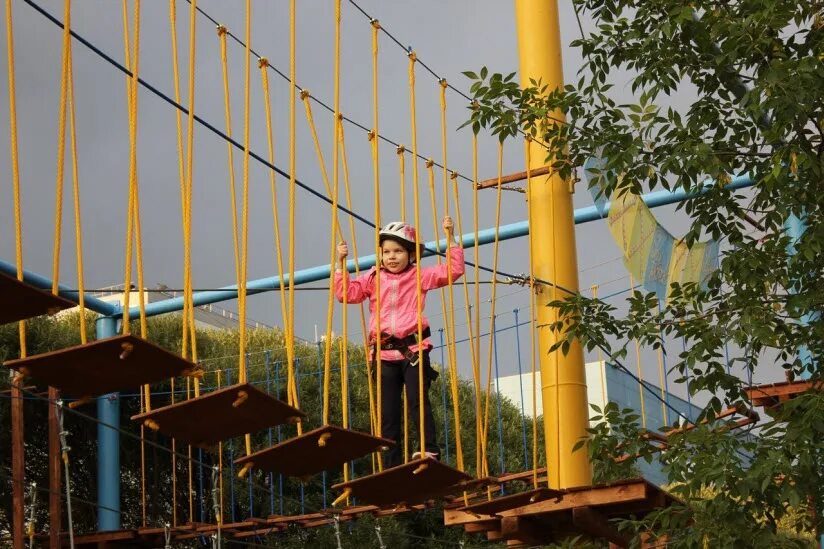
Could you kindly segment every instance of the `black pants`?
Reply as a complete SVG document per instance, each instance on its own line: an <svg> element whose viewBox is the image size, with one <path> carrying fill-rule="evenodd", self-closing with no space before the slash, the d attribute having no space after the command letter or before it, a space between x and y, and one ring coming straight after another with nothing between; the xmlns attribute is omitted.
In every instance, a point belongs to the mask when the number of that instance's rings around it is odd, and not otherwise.
<svg viewBox="0 0 824 549"><path fill-rule="evenodd" d="M403 463L403 411L402 390L405 385L408 407L408 411L417 433L420 433L420 401L419 366L411 366L408 361L383 361L381 363L381 374L382 436L397 442L387 453L384 458L384 467L392 467ZM428 394L431 383L438 374L431 368L428 351L423 353L424 380L424 427L426 451L439 454L440 450L436 438L435 423ZM410 435L411 445L415 448L414 439Z"/></svg>

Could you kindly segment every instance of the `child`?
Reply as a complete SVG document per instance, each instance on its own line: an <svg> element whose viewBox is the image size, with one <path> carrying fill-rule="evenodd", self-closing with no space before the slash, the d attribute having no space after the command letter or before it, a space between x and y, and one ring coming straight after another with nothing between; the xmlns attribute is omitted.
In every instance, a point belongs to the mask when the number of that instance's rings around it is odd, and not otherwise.
<svg viewBox="0 0 824 549"><path fill-rule="evenodd" d="M347 277L347 303L358 303L369 299L371 315L369 333L370 359L376 365L376 277L380 275L381 380L382 436L400 442L402 433L402 403L401 390L405 386L409 412L417 428L420 416L418 321L417 302L417 272L415 248L416 233L415 228L403 222L393 222L386 225L379 234L381 268L374 267L368 272L352 280L338 266L334 279L334 288L338 300L343 302L343 278ZM428 393L431 382L438 375L430 366L429 353L432 347L428 320L422 314L424 386L424 423L425 443L424 456L437 459L440 450L436 438L435 425ZM448 248L447 253L453 282L462 276L465 270L463 249L453 241L453 220L445 215L442 225L447 237ZM445 286L450 282L447 263L420 269L422 309L427 291ZM392 467L403 463L401 444L396 444L387 454L385 466ZM347 242L341 242L337 248L339 264L348 256ZM421 451L413 453L412 459L419 459Z"/></svg>

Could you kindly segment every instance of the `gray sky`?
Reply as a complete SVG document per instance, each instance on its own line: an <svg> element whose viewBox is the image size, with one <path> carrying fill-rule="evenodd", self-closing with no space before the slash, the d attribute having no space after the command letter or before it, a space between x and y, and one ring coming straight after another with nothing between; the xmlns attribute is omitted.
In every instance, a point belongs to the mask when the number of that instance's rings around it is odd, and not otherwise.
<svg viewBox="0 0 824 549"><path fill-rule="evenodd" d="M124 75L83 45L73 41L86 287L95 288L123 282L126 196L128 181L128 131ZM14 2L15 42L25 268L50 277L51 270L61 44L60 29L23 2ZM518 69L513 3L498 0L406 1L358 0L358 4L443 78L465 91L469 86L461 71L488 66L491 71L510 72ZM182 287L182 245L174 110L142 87L139 93L139 173L146 286ZM210 289L234 283L226 143L203 127L195 125L193 250L194 286ZM333 101L334 41L333 2L318 0L298 1L297 83L327 104ZM341 111L369 128L372 123L371 70L371 32L368 20L345 0L342 7ZM382 33L380 39L380 134L411 147L406 53ZM601 283L601 296L629 286L618 249L602 221L577 227L577 238L581 288ZM250 163L249 279L276 275L268 170L252 159ZM195 113L224 130L224 103L218 40L213 23L200 14L197 19ZM140 76L165 93L173 96L168 1L142 2ZM297 191L297 269L329 263L330 206L301 189ZM287 75L289 66L289 14L287 1L253 1L252 47ZM110 0L75 1L72 28L118 61L123 59L121 4ZM418 151L441 163L439 87L434 77L418 65L416 73ZM374 220L371 157L365 132L349 123L345 126L354 210ZM471 134L455 130L466 117L466 101L448 91L448 167L471 177ZM14 262L14 237L7 130L0 135L0 258ZM276 166L288 170L289 83L270 70ZM301 103L297 105L297 178L323 193L323 183ZM382 221L400 218L397 155L391 145L381 143ZM67 153L60 283L76 285L70 161ZM324 331L326 292L298 292L295 334L312 340L316 325ZM230 39L228 43L234 137L243 136L244 50ZM253 58L251 84L251 149L266 157L266 132L259 72ZM243 39L244 1L200 0L197 5ZM514 309L521 309L520 321L528 320L528 293L518 286L498 287L498 327L512 325ZM182 101L187 104L189 4L177 2ZM527 271L526 238L501 244L499 268L516 274ZM249 317L270 324L280 324L280 305L275 293L250 298ZM510 331L498 337L499 374L517 373L514 333ZM331 178L332 115L313 103L316 122ZM421 161L418 174L422 201L420 231L425 239L433 238L426 169ZM481 180L497 175L495 140L481 135L479 171ZM523 195L504 192L502 224L526 219ZM562 43L580 36L570 3L561 1ZM510 143L505 151L504 174L524 170L521 144ZM279 213L286 254L288 181L278 175ZM678 235L687 225L685 217L668 208L654 210L670 231ZM481 193L481 229L494 226L495 192ZM580 67L579 53L564 45L564 72L571 81ZM472 227L471 187L464 182L461 209L465 232ZM372 230L356 221L356 235L362 255L371 253ZM432 294L427 309L434 330L443 327L438 294ZM658 365L654 354L644 353L644 376L656 383ZM8 129L7 87L1 86L0 123ZM234 152L239 205L242 180L242 154ZM412 164L407 154L408 217L411 221ZM576 208L592 204L583 184L575 195ZM40 1L46 9L62 20L62 3ZM464 325L462 290L456 292L457 322ZM528 368L528 330L521 331L524 368ZM616 82L616 93L621 100L631 99L625 82ZM463 346L459 371L468 376L470 362ZM481 264L492 266L492 245L481 253ZM691 96L687 92L673 100L676 106L686 105ZM436 171L439 216L442 172ZM356 309L350 309L353 331L357 331ZM482 287L482 299L489 300L489 286ZM458 327L458 339L467 335L465 326ZM491 312L488 301L482 308L485 317ZM6 55L0 61L6 75Z"/></svg>

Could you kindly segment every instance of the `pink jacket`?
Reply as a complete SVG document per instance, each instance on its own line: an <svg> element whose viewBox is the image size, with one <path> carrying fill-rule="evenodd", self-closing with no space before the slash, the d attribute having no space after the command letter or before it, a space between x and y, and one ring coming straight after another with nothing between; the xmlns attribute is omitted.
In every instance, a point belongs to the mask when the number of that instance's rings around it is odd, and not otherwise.
<svg viewBox="0 0 824 549"><path fill-rule="evenodd" d="M417 332L418 323L417 308L417 267L413 265L400 273L394 274L384 269L378 270L374 267L359 277L351 279L347 273L336 272L334 278L334 289L338 301L343 302L343 276L347 277L347 303L359 303L368 298L370 313L369 341L373 341L376 333L376 311L375 276L380 272L380 326L381 332L400 338L406 337ZM422 311L425 304L425 296L428 290L444 287L449 283L447 264L443 264L421 268L422 302ZM449 249L448 255L451 266L452 282L458 279L465 273L464 250L453 243ZM399 360L403 358L398 350L382 350L381 360ZM427 351L433 347L428 337L422 344ZM422 328L430 326L426 316L422 314ZM409 349L416 352L418 347L414 345Z"/></svg>

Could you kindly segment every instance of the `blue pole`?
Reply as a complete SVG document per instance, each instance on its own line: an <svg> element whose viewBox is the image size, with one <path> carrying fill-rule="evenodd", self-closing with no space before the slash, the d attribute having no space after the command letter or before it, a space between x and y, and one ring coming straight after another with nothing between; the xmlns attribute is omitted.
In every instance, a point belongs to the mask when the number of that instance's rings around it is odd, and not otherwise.
<svg viewBox="0 0 824 549"><path fill-rule="evenodd" d="M446 372L442 367L442 395L444 419L444 436L443 436L445 447L445 460L449 462L449 440L448 417L448 409L446 393L446 385L445 380ZM441 360L441 364L445 365L444 338L444 329L439 329Z"/></svg>
<svg viewBox="0 0 824 549"><path fill-rule="evenodd" d="M525 470L529 470L528 453L526 429L523 383L522 363L520 339L519 318L519 310L517 308L513 310L515 321L515 326L516 346L519 380L520 392L521 416L524 459L524 464Z"/></svg>
<svg viewBox="0 0 824 549"><path fill-rule="evenodd" d="M283 473L278 473L279 495L279 514L282 516L284 512L283 495ZM275 375L275 391L279 398L280 390L280 363L278 362L276 366ZM278 443L282 443L282 430L280 424L277 427L277 439Z"/></svg>
<svg viewBox="0 0 824 549"><path fill-rule="evenodd" d="M499 472L503 473L505 468L504 459L504 451L502 430L501 401L501 397L499 387L499 371L498 364L497 341L496 316L493 315L492 322L493 353L494 359L496 383L496 398L498 422L499 448ZM503 484L501 487L501 494L504 495L505 493Z"/></svg>
<svg viewBox="0 0 824 549"><path fill-rule="evenodd" d="M120 497L120 481L121 477L119 433L120 423L120 399L118 393L111 393L97 398L97 416L99 421L97 429L98 445L98 477L97 481L98 525L98 531L106 531L119 530L121 526ZM100 340L115 336L117 331L117 320L112 317L103 317L96 320L96 338Z"/></svg>
<svg viewBox="0 0 824 549"><path fill-rule="evenodd" d="M229 443L229 453L230 475L230 492L231 516L232 522L236 522L235 497L235 485L234 478L235 480L234 465L234 440L232 439ZM231 374L231 370L226 370L227 385L232 385Z"/></svg>
<svg viewBox="0 0 824 549"><path fill-rule="evenodd" d="M321 365L323 361L323 353L320 340L317 342L318 356L318 371L317 369L320 406L319 405L320 415L320 420L321 424L324 412L323 399L322 397L323 393L323 371ZM327 508L327 474L325 470L322 473L323 506L323 508Z"/></svg>
<svg viewBox="0 0 824 549"><path fill-rule="evenodd" d="M295 363L295 377L296 391L299 396L300 394L300 379L299 366L299 362L296 358ZM300 496L301 514L305 514L304 488L304 484L301 480L300 487Z"/></svg>
<svg viewBox="0 0 824 549"><path fill-rule="evenodd" d="M651 208L682 201L701 193L690 193L680 190L675 192L661 191L645 194L641 198ZM193 295L194 306L198 306L237 298L237 286L233 285L216 290L197 292ZM326 264L294 272L297 285L329 279L330 266ZM147 316L180 311L183 307L183 297L177 297L148 304L145 308ZM605 218L610 204L606 203L602 212L595 206L576 209L574 213L574 224L581 224ZM529 229L527 220L499 227L498 240L506 240L527 236ZM247 282L247 291L248 295L280 289L280 278L275 276ZM375 265L375 258L374 254L347 261L347 270L354 273L356 264L364 271ZM725 187L731 190L752 186L753 182L747 174L732 179ZM496 228L479 231L478 244L490 244L496 241ZM445 240L427 242L426 246L429 251L423 255L432 255L432 250L445 248L446 244ZM475 232L462 235L459 241L464 248L475 244ZM0 270L16 276L16 264L0 262ZM129 318L136 319L139 315L139 306L129 308ZM715 185L715 181L707 180L703 186L708 189ZM289 279L286 275L283 283L289 283Z"/></svg>
<svg viewBox="0 0 824 549"><path fill-rule="evenodd" d="M271 395L272 391L271 384L271 376L270 371L271 367L270 360L270 352L268 349L264 354L264 358L266 374L266 382L267 392ZM270 496L270 514L274 515L274 494L273 473L269 472L268 476ZM271 426L268 430L268 446L272 448L273 442L273 436L272 429Z"/></svg>

